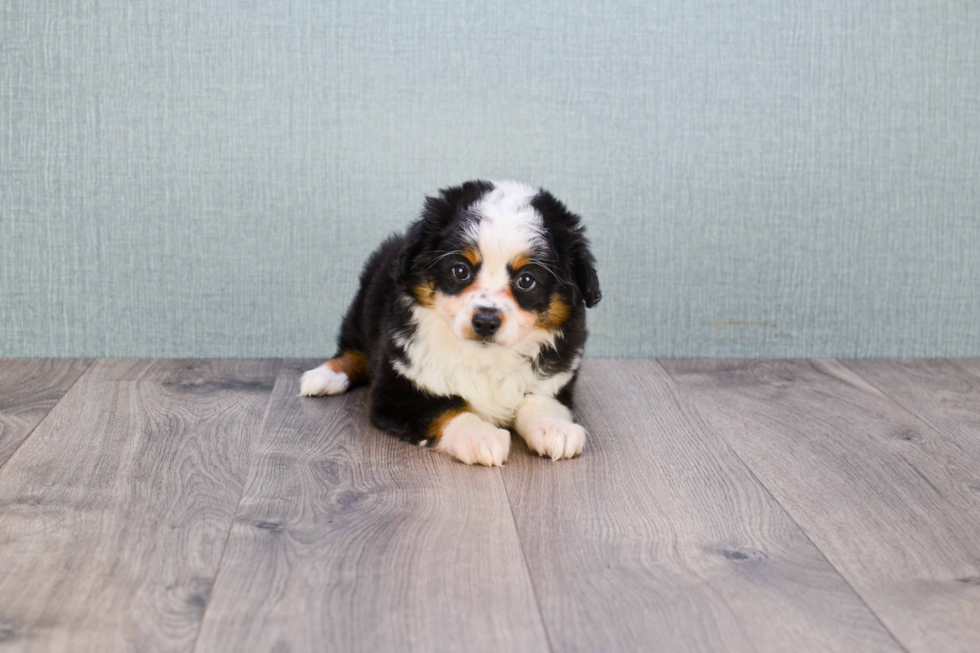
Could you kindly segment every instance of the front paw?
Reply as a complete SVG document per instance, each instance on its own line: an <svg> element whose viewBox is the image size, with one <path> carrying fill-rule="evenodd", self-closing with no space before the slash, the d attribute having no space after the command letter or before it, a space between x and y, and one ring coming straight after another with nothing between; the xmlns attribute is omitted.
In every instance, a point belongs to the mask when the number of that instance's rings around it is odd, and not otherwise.
<svg viewBox="0 0 980 653"><path fill-rule="evenodd" d="M565 458L571 458L582 452L586 437L586 430L581 426L569 421L554 421L532 426L524 437L530 449L541 455L549 457L553 460L559 460Z"/></svg>
<svg viewBox="0 0 980 653"><path fill-rule="evenodd" d="M438 450L448 453L467 465L476 464L491 466L501 466L508 459L510 444L510 432L484 421L472 413L464 413L454 418L445 426L436 446Z"/></svg>

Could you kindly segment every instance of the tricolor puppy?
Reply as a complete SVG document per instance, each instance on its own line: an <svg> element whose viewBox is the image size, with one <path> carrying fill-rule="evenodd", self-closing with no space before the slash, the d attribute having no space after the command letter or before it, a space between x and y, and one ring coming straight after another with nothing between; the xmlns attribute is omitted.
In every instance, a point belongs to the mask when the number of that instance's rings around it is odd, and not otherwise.
<svg viewBox="0 0 980 653"><path fill-rule="evenodd" d="M359 290L343 321L336 356L301 377L301 395L341 394L354 385L370 382L371 421L408 441L448 453L466 464L501 465L508 457L512 427L533 451L553 459L571 458L581 452L587 432L571 417L572 390L587 334L585 311L601 299L594 258L579 218L547 191L514 182L470 181L427 198L420 220L411 225L406 235L390 237L370 256L361 275Z"/></svg>

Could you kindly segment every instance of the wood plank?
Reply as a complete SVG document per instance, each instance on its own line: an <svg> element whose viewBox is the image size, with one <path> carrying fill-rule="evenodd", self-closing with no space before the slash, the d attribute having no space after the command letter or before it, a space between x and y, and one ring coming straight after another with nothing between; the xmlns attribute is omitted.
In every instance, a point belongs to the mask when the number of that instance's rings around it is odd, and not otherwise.
<svg viewBox="0 0 980 653"><path fill-rule="evenodd" d="M980 358L961 358L957 359L952 359L952 362L959 367L971 373L976 376L980 376Z"/></svg>
<svg viewBox="0 0 980 653"><path fill-rule="evenodd" d="M518 446L503 474L551 643L556 650L767 651L897 651L901 649L876 618L736 456L686 402L662 368L654 361L586 361L576 392L577 416L591 434L583 455L571 461L554 462L530 455L525 447Z"/></svg>
<svg viewBox="0 0 980 653"><path fill-rule="evenodd" d="M91 363L91 359L0 359L0 468L4 465Z"/></svg>
<svg viewBox="0 0 980 653"><path fill-rule="evenodd" d="M0 472L0 629L7 647L28 651L104 651L123 650L186 651L192 646L247 473L248 466L279 365L278 361L102 361L95 362Z"/></svg>
<svg viewBox="0 0 980 653"><path fill-rule="evenodd" d="M959 451L948 458L951 462L958 459L969 460L980 455L980 377L968 371L970 361L952 361L944 359L915 359L911 360L868 360L840 361L846 366L918 418L928 424L943 437L943 446ZM958 474L954 479L963 483L958 489L964 500L974 496L980 501L980 475ZM923 440L935 434L926 431L917 444L928 449L933 447Z"/></svg>
<svg viewBox="0 0 980 653"><path fill-rule="evenodd" d="M208 608L197 649L203 651L293 650L377 650L412 651L547 650L547 644L498 468L466 467L444 455L410 446L369 426L366 393L362 388L344 396L312 399L297 397L301 372L320 361L295 361L285 364L276 386L267 422Z"/></svg>
<svg viewBox="0 0 980 653"><path fill-rule="evenodd" d="M666 368L699 409L906 648L911 651L980 651L980 500L965 489L976 484L980 461L980 438L972 446L941 436L838 361L663 361Z"/></svg>

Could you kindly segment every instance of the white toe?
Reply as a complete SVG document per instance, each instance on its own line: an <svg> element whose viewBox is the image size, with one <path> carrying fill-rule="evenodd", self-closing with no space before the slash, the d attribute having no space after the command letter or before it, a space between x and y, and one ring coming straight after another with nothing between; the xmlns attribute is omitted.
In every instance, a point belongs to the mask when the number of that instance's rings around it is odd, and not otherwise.
<svg viewBox="0 0 980 653"><path fill-rule="evenodd" d="M586 430L581 426L571 422L554 422L541 425L531 429L526 438L529 447L538 454L549 457L553 460L559 460L565 458L571 458L582 452L586 437Z"/></svg>
<svg viewBox="0 0 980 653"><path fill-rule="evenodd" d="M507 460L510 444L510 431L499 428L482 420L472 413L463 413L450 421L445 427L437 445L439 450L450 454L466 464L479 464L489 466L501 466Z"/></svg>
<svg viewBox="0 0 980 653"><path fill-rule="evenodd" d="M345 392L349 386L349 380L346 374L336 372L325 365L304 372L301 378L300 395L305 396L335 395Z"/></svg>

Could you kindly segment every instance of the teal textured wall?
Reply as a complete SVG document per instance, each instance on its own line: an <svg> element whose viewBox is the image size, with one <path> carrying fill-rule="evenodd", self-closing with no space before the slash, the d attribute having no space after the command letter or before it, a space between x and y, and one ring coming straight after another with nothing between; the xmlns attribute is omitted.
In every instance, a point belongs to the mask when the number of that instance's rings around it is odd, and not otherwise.
<svg viewBox="0 0 980 653"><path fill-rule="evenodd" d="M0 13L0 356L307 356L328 354L363 258L382 237L413 219L426 192L473 177L514 178L549 188L585 217L594 240L605 298L591 316L591 356L980 356L980 8L974 0L784 2L780 0L623 2L291 1L4 0Z"/></svg>

